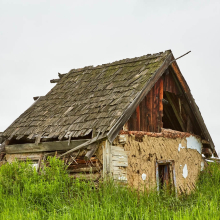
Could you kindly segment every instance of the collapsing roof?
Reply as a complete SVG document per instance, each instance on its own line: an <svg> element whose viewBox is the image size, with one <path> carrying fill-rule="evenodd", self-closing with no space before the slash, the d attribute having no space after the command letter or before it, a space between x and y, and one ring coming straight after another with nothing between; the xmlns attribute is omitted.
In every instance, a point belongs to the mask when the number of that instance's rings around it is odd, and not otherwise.
<svg viewBox="0 0 220 220"><path fill-rule="evenodd" d="M193 113L202 132L202 136L208 141L212 150L214 150L214 145L204 122L197 106L191 94L190 90L179 69L171 51L163 52L131 59L126 59L119 61L94 67L90 66L79 69L72 69L66 74L59 74L60 80L52 80L57 83L48 94L43 97L39 97L32 106L28 109L20 116L7 128L3 134L4 139L13 140L33 140L38 143L42 137L48 139L67 139L85 137L93 133L93 137L99 134L106 135L111 143L135 110L138 105L143 99L170 65L173 70Z"/></svg>

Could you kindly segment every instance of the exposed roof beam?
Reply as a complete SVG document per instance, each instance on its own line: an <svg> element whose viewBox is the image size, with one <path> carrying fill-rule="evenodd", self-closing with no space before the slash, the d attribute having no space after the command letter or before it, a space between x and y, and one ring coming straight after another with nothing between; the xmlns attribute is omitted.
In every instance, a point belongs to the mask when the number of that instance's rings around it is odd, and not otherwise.
<svg viewBox="0 0 220 220"><path fill-rule="evenodd" d="M60 157L62 157L75 151L85 148L89 145L96 142L97 141L98 141L106 137L104 134L104 136L102 135L100 136L96 136L96 137L91 139L84 143L70 150L59 156Z"/></svg>
<svg viewBox="0 0 220 220"><path fill-rule="evenodd" d="M186 130L184 122L179 112L178 111L178 110L173 102L173 101L169 93L170 92L167 92L165 91L166 96L168 100L168 101L170 104L172 108L179 123L183 131L185 132Z"/></svg>

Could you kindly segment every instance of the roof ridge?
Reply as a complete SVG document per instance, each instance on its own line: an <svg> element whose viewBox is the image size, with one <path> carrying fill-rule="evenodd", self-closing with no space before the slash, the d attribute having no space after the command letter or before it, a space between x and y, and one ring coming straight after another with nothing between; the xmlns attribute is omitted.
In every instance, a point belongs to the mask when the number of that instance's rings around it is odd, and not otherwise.
<svg viewBox="0 0 220 220"><path fill-rule="evenodd" d="M171 50L165 50L167 51L151 54L143 55L139 57L129 58L124 59L116 61L110 62L112 63L107 63L95 66L91 65L92 66L86 66L82 68L72 69L67 73L69 73L85 71L85 70L100 69L100 68L112 66L125 64L130 63L137 61L147 60L148 59L152 59L156 57L160 57L161 54L165 54L166 53L171 52Z"/></svg>

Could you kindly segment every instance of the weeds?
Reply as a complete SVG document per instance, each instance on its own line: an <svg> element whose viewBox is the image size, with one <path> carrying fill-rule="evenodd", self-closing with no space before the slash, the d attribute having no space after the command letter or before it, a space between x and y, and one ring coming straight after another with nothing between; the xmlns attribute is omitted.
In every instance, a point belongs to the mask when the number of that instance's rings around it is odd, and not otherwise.
<svg viewBox="0 0 220 220"><path fill-rule="evenodd" d="M220 212L219 208L220 196L219 183L220 185L220 169L218 164L212 163L201 174L198 182L196 191L190 195L182 195L178 197L165 193L159 194L153 190L150 192L142 192L138 193L133 189L115 184L111 181L101 182L97 188L93 182L88 182L70 178L66 172L66 168L62 161L50 157L48 162L50 166L45 167L43 171L39 174L31 167L29 162L15 162L10 164L6 164L0 167L0 219L97 219L151 219L219 219Z"/></svg>

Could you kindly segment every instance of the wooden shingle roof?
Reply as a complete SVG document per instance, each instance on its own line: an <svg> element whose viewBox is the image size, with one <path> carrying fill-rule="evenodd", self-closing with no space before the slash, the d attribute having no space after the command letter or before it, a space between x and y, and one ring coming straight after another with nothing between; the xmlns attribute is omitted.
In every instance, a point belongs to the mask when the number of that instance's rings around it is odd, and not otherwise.
<svg viewBox="0 0 220 220"><path fill-rule="evenodd" d="M7 128L3 134L4 137L11 139L13 138L20 139L24 137L32 138L44 136L50 138L58 138L60 141L63 137L67 138L74 137L85 136L94 131L103 133L108 132L138 95L150 80L154 74L160 67L171 52L170 50L164 52L151 55L147 55L136 58L123 60L94 67L91 66L80 69L73 69L64 75L62 74L59 81L46 96L40 98L28 109L21 115Z"/></svg>

